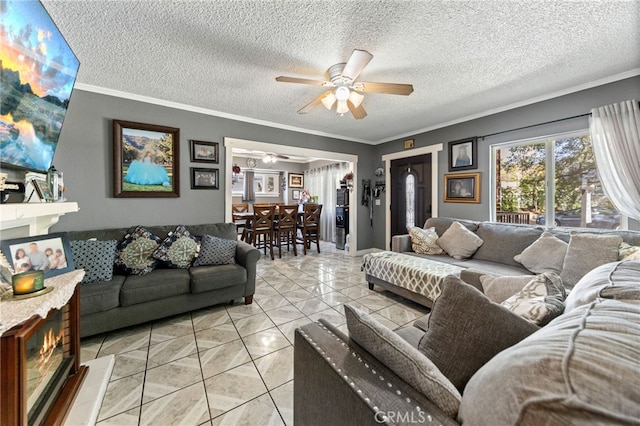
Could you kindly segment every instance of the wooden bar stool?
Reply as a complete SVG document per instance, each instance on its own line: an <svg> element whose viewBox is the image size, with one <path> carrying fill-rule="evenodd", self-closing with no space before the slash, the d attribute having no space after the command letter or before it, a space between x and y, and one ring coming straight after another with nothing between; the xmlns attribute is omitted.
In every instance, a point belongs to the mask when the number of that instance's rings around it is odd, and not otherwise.
<svg viewBox="0 0 640 426"><path fill-rule="evenodd" d="M271 259L274 260L273 245L273 223L275 206L271 206L257 207L254 203L254 216L251 224L246 228L247 236L246 240L257 248L264 248L264 253L266 256L266 249L269 247Z"/></svg>
<svg viewBox="0 0 640 426"><path fill-rule="evenodd" d="M303 244L303 253L306 255L307 248L310 248L310 244L315 241L318 253L320 253L319 239L320 227L320 220L322 208L322 205L314 204L305 204L302 216L302 221L297 225L297 229L301 231L301 237L297 242Z"/></svg>
<svg viewBox="0 0 640 426"><path fill-rule="evenodd" d="M247 203L233 203L232 206L232 220L235 225L238 232L238 234L241 230L241 240L245 241L244 240L246 235L245 231L246 223L247 222L246 218L239 217L235 214L242 213L249 213L249 208Z"/></svg>
<svg viewBox="0 0 640 426"><path fill-rule="evenodd" d="M281 258L282 250L282 245L286 240L287 250L289 250L289 245L293 245L294 256L297 256L296 240L297 230L297 225L298 205L281 205L279 207L279 211L277 223L274 226L275 241L278 246L279 252L279 258Z"/></svg>

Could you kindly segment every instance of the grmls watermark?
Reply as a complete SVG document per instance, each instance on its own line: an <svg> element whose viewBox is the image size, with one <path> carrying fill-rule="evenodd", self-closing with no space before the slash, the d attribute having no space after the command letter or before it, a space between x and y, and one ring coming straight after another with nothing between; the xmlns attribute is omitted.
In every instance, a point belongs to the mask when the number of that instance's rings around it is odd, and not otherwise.
<svg viewBox="0 0 640 426"><path fill-rule="evenodd" d="M393 423L416 424L421 424L433 421L433 418L424 411L408 411L402 412L386 411L377 411L374 417L375 421L380 424L389 422Z"/></svg>

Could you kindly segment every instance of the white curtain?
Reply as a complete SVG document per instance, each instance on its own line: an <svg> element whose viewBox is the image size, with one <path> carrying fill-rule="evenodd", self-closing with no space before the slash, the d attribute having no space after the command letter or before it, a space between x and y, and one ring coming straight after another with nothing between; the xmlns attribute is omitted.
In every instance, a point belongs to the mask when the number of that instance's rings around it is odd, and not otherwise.
<svg viewBox="0 0 640 426"><path fill-rule="evenodd" d="M605 193L621 213L637 220L640 219L640 108L637 100L630 100L618 104L614 104L592 109L590 121L590 131L597 168Z"/></svg>
<svg viewBox="0 0 640 426"><path fill-rule="evenodd" d="M331 242L335 242L335 225L336 191L339 187L339 181L350 171L348 163L337 163L305 171L304 176L305 187L309 190L311 196L318 196L318 203L323 205L321 216L321 231L320 238L325 241Z"/></svg>

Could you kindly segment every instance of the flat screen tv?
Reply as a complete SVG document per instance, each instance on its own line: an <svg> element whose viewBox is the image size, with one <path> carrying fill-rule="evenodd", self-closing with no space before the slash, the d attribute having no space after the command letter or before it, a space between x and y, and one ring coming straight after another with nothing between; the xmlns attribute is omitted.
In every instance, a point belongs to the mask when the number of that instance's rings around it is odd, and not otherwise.
<svg viewBox="0 0 640 426"><path fill-rule="evenodd" d="M44 7L39 1L0 1L0 162L5 166L44 172L51 166L79 66L78 60Z"/></svg>

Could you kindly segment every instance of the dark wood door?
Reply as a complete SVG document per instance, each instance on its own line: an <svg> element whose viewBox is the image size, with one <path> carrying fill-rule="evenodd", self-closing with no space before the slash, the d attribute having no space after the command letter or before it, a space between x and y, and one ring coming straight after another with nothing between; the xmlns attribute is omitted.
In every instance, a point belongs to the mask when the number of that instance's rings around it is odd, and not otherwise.
<svg viewBox="0 0 640 426"><path fill-rule="evenodd" d="M431 154L420 155L391 161L391 235L407 234L407 226L423 226L427 218L431 216L432 185L431 178Z"/></svg>

